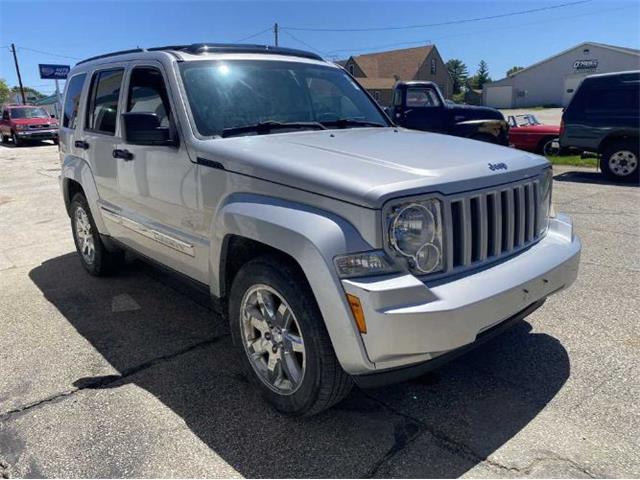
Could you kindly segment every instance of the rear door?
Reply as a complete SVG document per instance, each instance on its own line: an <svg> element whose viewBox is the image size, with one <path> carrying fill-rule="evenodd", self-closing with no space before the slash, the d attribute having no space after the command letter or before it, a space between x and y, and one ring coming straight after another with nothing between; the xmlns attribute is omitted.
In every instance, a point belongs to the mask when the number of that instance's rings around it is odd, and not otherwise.
<svg viewBox="0 0 640 480"><path fill-rule="evenodd" d="M116 145L121 142L119 124L120 100L125 69L124 65L120 64L101 68L94 71L91 76L84 118L84 124L81 135L76 135L75 146L84 152L83 156L91 166L101 202L105 205L119 207L117 175L117 163L113 156Z"/></svg>

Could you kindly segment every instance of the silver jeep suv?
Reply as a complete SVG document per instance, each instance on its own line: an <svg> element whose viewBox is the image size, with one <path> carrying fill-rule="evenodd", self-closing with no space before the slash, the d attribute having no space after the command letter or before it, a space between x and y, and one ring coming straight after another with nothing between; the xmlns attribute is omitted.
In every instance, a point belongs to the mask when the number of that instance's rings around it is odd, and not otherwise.
<svg viewBox="0 0 640 480"><path fill-rule="evenodd" d="M210 292L214 306L229 322L232 336L249 374L268 402L282 413L307 416L327 408L346 397L353 383L370 388L418 376L501 332L539 307L546 297L570 285L576 278L581 247L568 217L550 214L552 173L546 159L516 150L464 139L397 128L374 101L345 70L309 52L255 45L194 44L118 52L82 61L71 71L65 90L64 113L60 129L61 185L82 266L92 275L112 274L122 262L125 249L157 262Z"/></svg>

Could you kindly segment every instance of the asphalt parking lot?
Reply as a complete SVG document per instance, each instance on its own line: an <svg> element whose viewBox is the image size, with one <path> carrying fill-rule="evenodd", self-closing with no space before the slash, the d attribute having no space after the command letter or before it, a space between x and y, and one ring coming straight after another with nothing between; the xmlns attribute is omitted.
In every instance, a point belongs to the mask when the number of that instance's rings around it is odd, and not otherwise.
<svg viewBox="0 0 640 480"><path fill-rule="evenodd" d="M205 304L165 274L139 261L131 261L120 275L102 280L87 276L76 257L57 178L59 171L57 147L43 144L26 148L0 147L0 477L299 477L640 477L640 248L640 188L605 183L595 171L556 168L555 209L571 214L583 241L581 271L574 287L555 296L519 326L468 355L416 381L371 391L356 390L336 408L309 419L284 419L265 406L249 385L238 365L227 331Z"/></svg>

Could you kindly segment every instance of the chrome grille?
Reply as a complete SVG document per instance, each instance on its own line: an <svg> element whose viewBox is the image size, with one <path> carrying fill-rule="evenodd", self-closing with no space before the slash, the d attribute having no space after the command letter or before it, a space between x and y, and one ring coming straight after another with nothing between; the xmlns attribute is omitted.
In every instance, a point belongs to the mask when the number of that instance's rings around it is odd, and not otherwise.
<svg viewBox="0 0 640 480"><path fill-rule="evenodd" d="M445 272L449 272L470 267L489 260L495 260L526 247L538 239L538 212L539 204L538 179L468 194L445 202L445 217L446 247Z"/></svg>
<svg viewBox="0 0 640 480"><path fill-rule="evenodd" d="M32 124L27 126L30 129L40 129L49 128L49 125L47 124Z"/></svg>

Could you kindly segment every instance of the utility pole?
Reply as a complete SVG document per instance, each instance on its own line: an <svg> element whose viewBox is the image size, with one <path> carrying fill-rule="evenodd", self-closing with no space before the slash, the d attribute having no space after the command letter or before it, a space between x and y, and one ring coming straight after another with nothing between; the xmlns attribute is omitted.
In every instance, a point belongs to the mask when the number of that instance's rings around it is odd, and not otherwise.
<svg viewBox="0 0 640 480"><path fill-rule="evenodd" d="M279 27L277 21L275 24L274 22L273 33L274 31L275 46L277 47L279 44L279 37L278 39L279 33Z"/></svg>
<svg viewBox="0 0 640 480"><path fill-rule="evenodd" d="M16 52L15 46L12 42L11 47L12 51L16 70L20 89L23 104L26 104L26 100L23 86L20 73L17 57Z"/></svg>

